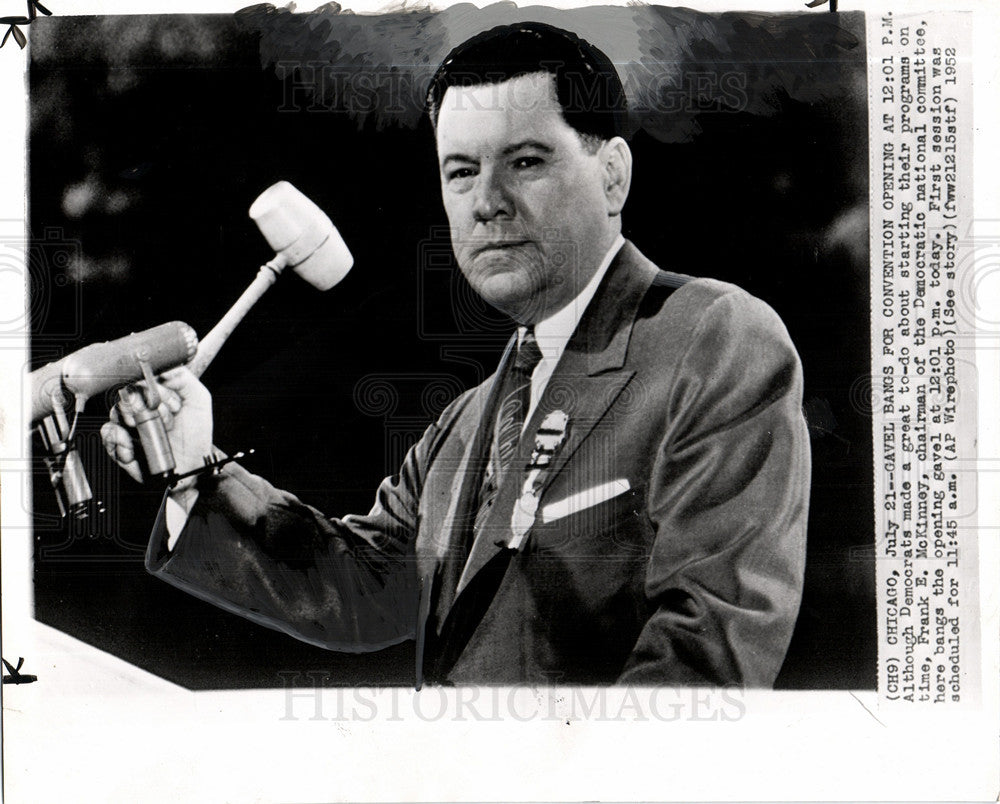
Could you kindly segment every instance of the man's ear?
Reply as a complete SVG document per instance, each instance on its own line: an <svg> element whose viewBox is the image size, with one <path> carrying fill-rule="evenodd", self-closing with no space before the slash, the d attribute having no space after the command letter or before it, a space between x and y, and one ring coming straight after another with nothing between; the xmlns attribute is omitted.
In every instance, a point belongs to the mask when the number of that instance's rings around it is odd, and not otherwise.
<svg viewBox="0 0 1000 804"><path fill-rule="evenodd" d="M632 156L629 146L622 137L615 137L602 144L601 155L604 172L604 188L609 218L620 214L627 198L630 189L632 170Z"/></svg>

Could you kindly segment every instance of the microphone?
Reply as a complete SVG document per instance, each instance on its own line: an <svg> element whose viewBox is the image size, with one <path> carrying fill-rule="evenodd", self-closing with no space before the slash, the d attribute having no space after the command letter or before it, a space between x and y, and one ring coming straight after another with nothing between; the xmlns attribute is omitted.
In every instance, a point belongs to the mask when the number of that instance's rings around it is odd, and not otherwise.
<svg viewBox="0 0 1000 804"><path fill-rule="evenodd" d="M330 218L313 202L287 181L280 181L264 191L251 205L249 214L276 253L275 257L261 267L255 279L218 323L202 340L189 368L198 377L205 371L225 342L252 307L272 285L285 267L289 267L311 285L320 290L329 290L341 281L353 267L353 257Z"/></svg>
<svg viewBox="0 0 1000 804"><path fill-rule="evenodd" d="M164 324L108 342L90 345L70 355L62 361L63 385L75 395L75 408L78 413L82 411L88 399L114 386L129 384L142 379L147 380L148 404L134 411L136 427L149 474L166 477L176 467L164 425L157 411L160 401L155 382L156 375L187 362L196 354L198 339L195 331L185 323L177 321ZM125 389L121 389L118 396L123 403L128 403Z"/></svg>
<svg viewBox="0 0 1000 804"><path fill-rule="evenodd" d="M88 399L117 385L132 383L144 379L150 381L151 388L156 375L187 362L195 355L198 343L196 332L187 323L176 321L159 325L112 341L89 345L62 359L62 377L64 386L76 396L76 410L81 410Z"/></svg>
<svg viewBox="0 0 1000 804"><path fill-rule="evenodd" d="M75 414L81 413L90 398L116 386L130 384L141 379L147 379L150 395L150 406L134 411L136 426L146 464L151 474L167 477L176 467L166 432L157 410L160 403L155 383L156 375L187 362L195 355L198 341L195 331L186 323L174 321L111 341L87 346L60 360L52 362L31 373L32 420L45 450L43 457L61 514L80 520L87 518L91 509L103 513L103 504L91 505L93 494L75 443L75 416L72 422L67 417L67 390L75 395Z"/></svg>
<svg viewBox="0 0 1000 804"><path fill-rule="evenodd" d="M79 455L73 442L73 429L66 415L66 398L62 381L62 375L65 359L49 363L31 373L32 422L37 422L36 429L45 451L43 458L60 512L63 517L72 514L74 518L81 520L87 517L93 495ZM102 510L101 502L96 502L95 510Z"/></svg>
<svg viewBox="0 0 1000 804"><path fill-rule="evenodd" d="M31 402L32 410L31 421L35 422L58 409L62 409L66 403L62 383L63 359L49 363L31 373L29 377L31 388Z"/></svg>

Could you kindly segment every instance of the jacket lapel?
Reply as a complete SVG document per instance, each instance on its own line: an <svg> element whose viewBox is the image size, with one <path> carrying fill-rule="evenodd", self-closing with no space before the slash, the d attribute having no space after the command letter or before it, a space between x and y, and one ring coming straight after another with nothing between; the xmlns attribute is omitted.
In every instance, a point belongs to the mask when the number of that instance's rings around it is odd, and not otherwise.
<svg viewBox="0 0 1000 804"><path fill-rule="evenodd" d="M457 593L456 587L468 554L466 542L470 534L479 488L487 460L493 421L495 416L499 390L516 342L516 334L507 345L496 373L480 387L470 402L469 411L456 426L455 437L460 439L464 445L462 456L453 474L448 507L440 519L426 521L422 527L431 536L433 548L428 557L421 556L417 559L422 561L420 572L424 590L419 622L424 625L431 610L438 612L438 622L442 622Z"/></svg>
<svg viewBox="0 0 1000 804"><path fill-rule="evenodd" d="M546 477L541 493L564 467L605 414L634 375L634 371L624 368L628 345L638 306L657 273L657 269L627 240L609 268L549 380L543 395L522 436L518 450L500 484L495 503L473 545L467 562L461 573L451 602L506 544L511 535L510 520L524 481L525 469L534 446L535 433L544 417L554 410L562 410L570 417L567 437Z"/></svg>

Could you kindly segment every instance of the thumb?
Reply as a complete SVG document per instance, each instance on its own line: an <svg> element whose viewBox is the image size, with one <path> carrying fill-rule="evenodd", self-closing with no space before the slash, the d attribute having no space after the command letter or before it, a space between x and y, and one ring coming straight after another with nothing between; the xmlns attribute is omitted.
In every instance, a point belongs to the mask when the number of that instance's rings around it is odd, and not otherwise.
<svg viewBox="0 0 1000 804"><path fill-rule="evenodd" d="M143 481L141 469L138 461L135 456L134 443L128 431L119 425L112 422L106 422L101 429L101 435L103 443L107 452L129 476L139 483Z"/></svg>

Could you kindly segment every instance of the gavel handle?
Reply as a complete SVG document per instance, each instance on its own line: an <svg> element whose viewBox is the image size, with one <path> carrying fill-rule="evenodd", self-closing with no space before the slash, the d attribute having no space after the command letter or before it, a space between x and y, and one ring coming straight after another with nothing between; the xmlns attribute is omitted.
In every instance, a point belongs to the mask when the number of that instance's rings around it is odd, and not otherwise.
<svg viewBox="0 0 1000 804"><path fill-rule="evenodd" d="M285 258L279 254L275 258L261 266L257 276L217 324L200 342L195 355L188 367L196 377L200 377L214 359L232 333L254 305L274 283L285 265Z"/></svg>

